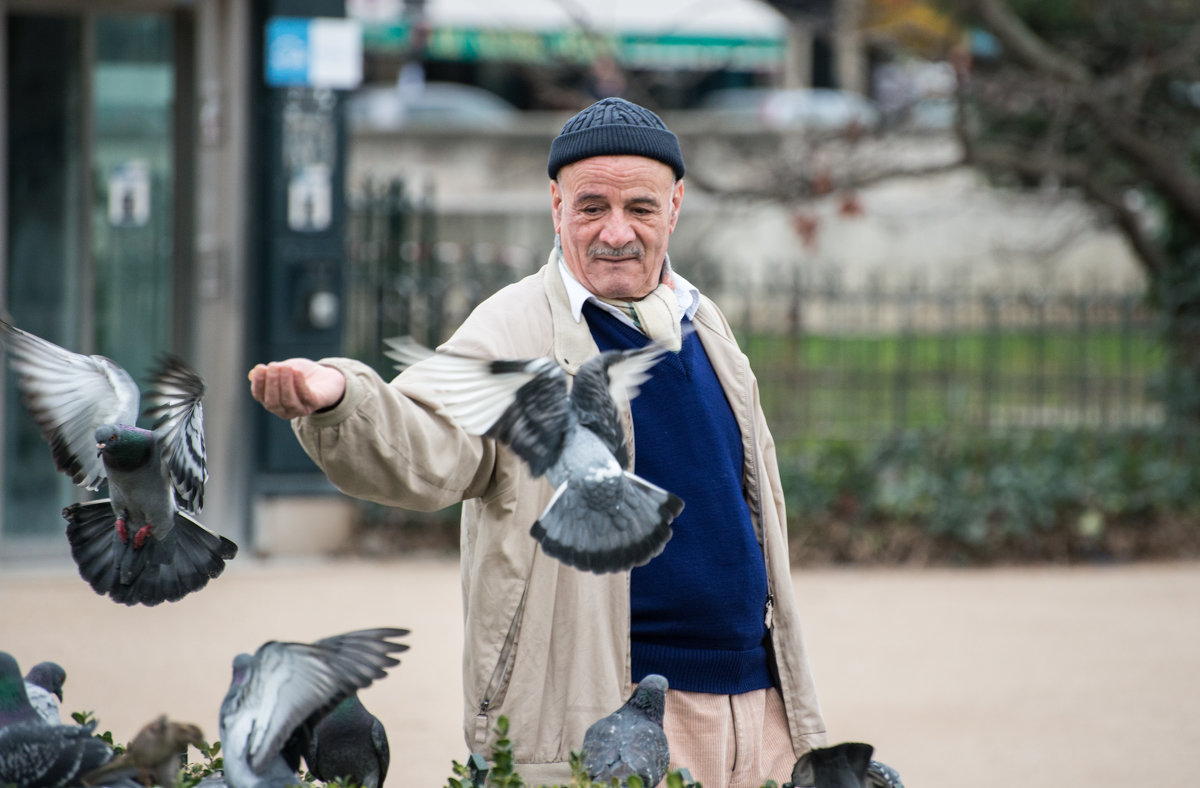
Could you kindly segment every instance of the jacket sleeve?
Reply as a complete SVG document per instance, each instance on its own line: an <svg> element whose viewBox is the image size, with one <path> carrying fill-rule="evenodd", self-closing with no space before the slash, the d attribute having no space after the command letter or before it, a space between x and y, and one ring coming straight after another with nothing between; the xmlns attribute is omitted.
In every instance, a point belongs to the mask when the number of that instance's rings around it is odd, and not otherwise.
<svg viewBox="0 0 1200 788"><path fill-rule="evenodd" d="M326 358L319 361L342 372L346 378L345 397L333 409L293 420L292 427L302 447L338 489L351 496L387 505L430 512L485 493L495 458L495 441L467 434L437 408L413 370L387 383L368 365L346 358Z"/></svg>

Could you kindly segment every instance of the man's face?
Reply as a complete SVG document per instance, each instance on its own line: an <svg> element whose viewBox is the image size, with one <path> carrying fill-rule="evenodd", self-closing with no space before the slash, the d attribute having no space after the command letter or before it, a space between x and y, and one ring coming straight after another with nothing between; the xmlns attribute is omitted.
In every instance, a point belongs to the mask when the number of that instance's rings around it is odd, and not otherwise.
<svg viewBox="0 0 1200 788"><path fill-rule="evenodd" d="M672 168L658 161L640 156L617 155L592 157L564 166L551 184L552 206L555 230L560 236L564 261L573 275L592 292L602 297L634 300L649 295L659 283L670 235L675 228L683 192L683 181L676 181Z"/></svg>

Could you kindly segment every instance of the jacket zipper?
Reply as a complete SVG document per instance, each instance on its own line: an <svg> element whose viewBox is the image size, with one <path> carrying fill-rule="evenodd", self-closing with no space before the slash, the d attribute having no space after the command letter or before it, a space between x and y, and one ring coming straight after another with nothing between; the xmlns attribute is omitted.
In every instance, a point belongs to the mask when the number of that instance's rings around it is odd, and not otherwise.
<svg viewBox="0 0 1200 788"><path fill-rule="evenodd" d="M514 615L494 669L479 705L478 715L486 715L498 691L511 662L520 621L523 615L523 609L528 588L527 582Z"/></svg>

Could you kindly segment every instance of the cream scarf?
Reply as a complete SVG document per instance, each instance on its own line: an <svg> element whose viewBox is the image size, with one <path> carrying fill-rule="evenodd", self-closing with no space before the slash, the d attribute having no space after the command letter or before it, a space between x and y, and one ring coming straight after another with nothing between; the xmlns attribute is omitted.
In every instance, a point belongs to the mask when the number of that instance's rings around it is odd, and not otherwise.
<svg viewBox="0 0 1200 788"><path fill-rule="evenodd" d="M636 328L653 340L659 341L671 351L678 351L681 347L681 322L677 297L673 288L661 282L656 289L642 299L634 301L596 297L599 300L619 309L630 318Z"/></svg>

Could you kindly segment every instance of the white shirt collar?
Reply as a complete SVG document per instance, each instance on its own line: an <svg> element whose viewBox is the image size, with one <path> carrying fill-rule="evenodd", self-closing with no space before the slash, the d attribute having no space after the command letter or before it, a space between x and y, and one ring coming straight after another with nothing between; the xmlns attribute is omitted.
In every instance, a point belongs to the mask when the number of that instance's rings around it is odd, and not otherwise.
<svg viewBox="0 0 1200 788"><path fill-rule="evenodd" d="M631 325L628 315L621 310L600 300L575 278L566 265L561 254L554 254L558 259L558 266L568 296L572 314L577 323L581 321L583 305L589 300L599 307L617 316ZM700 304L700 295L698 289L680 275L672 270L668 255L664 261L663 276L670 275L674 284L673 291L677 300L680 315L692 319Z"/></svg>

